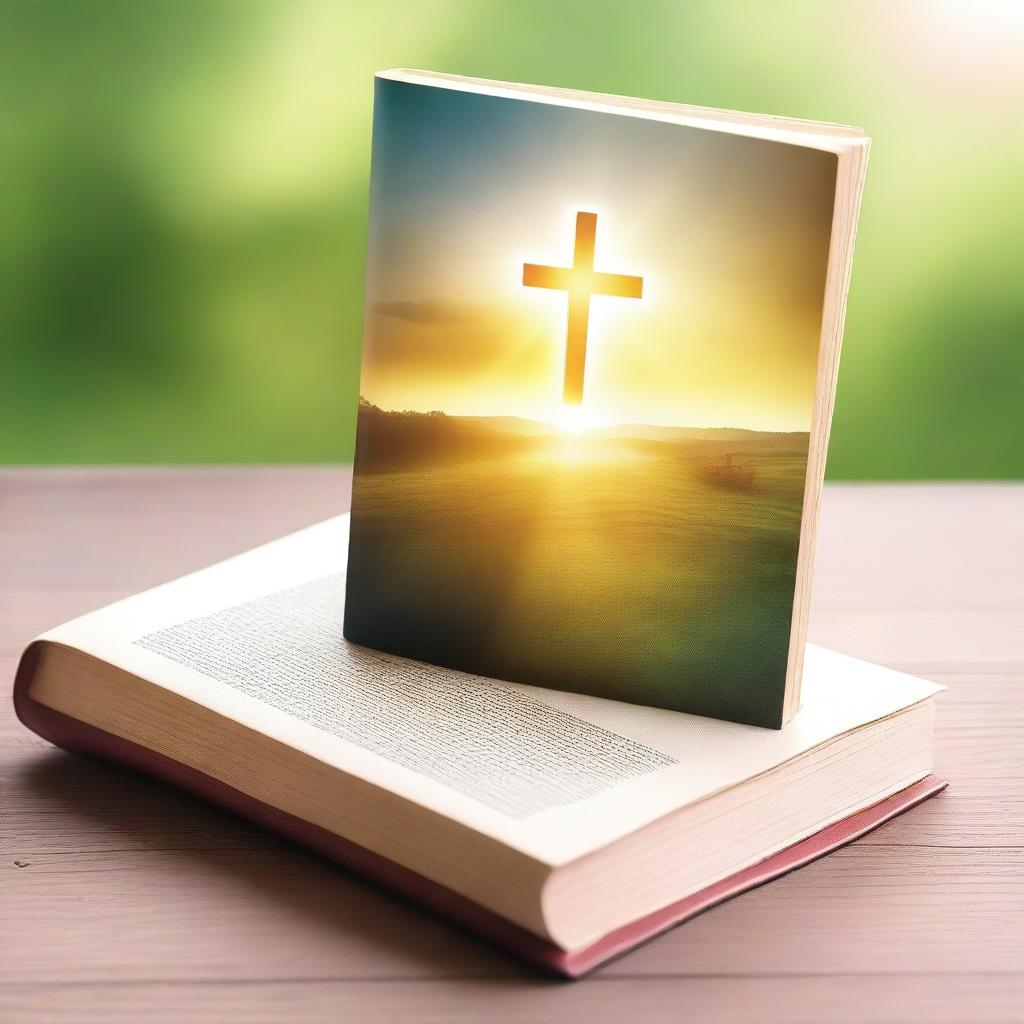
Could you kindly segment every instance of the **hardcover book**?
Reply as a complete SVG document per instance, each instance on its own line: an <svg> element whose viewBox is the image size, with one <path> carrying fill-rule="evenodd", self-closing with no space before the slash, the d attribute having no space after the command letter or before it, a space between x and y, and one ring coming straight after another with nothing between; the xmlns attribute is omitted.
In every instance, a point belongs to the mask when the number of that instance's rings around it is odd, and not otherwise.
<svg viewBox="0 0 1024 1024"><path fill-rule="evenodd" d="M942 788L931 774L933 684L814 647L808 649L802 709L783 731L489 679L362 648L341 638L348 516L313 527L67 623L34 640L21 659L15 686L15 706L24 724L57 744L152 774L283 834L556 974L578 976L688 917L850 841Z"/></svg>
<svg viewBox="0 0 1024 1024"><path fill-rule="evenodd" d="M394 70L377 75L364 340L344 636L366 647L485 676L778 728L798 709L814 538L854 235L869 141L855 128Z"/></svg>

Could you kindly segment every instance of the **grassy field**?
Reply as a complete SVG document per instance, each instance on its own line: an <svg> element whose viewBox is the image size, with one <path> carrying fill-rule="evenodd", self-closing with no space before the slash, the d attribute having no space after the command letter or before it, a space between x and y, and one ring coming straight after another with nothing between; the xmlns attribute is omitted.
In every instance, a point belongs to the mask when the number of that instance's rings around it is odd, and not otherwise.
<svg viewBox="0 0 1024 1024"><path fill-rule="evenodd" d="M346 635L356 642L486 675L639 702L686 709L761 724L778 724L788 648L807 435L742 434L655 439L509 431L453 418L415 416L361 428L354 499ZM727 460L754 477L732 482L720 469Z"/></svg>

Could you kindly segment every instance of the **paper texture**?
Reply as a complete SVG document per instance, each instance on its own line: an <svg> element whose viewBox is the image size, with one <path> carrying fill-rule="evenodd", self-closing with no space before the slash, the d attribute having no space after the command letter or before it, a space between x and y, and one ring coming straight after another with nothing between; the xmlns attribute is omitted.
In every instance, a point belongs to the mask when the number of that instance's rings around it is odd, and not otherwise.
<svg viewBox="0 0 1024 1024"><path fill-rule="evenodd" d="M356 746L441 783L515 819L591 797L629 779L675 764L675 758L543 703L510 685L384 655L345 642L340 634L345 580L340 572L152 633L137 641L138 645L238 690Z"/></svg>

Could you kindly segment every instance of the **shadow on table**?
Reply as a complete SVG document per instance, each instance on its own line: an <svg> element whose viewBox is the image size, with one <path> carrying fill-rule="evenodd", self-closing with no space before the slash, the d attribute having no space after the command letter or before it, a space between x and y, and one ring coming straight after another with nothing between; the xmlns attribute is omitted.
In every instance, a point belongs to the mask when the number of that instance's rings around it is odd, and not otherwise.
<svg viewBox="0 0 1024 1024"><path fill-rule="evenodd" d="M296 935L296 918L301 918L302 945L316 949L319 961L323 942L335 943L338 953L330 962L341 968L337 978L422 977L502 981L503 987L517 981L528 987L559 985L558 981L538 975L471 936L409 904L398 897L297 846L155 780L54 749L33 760L13 781L35 800L61 816L61 834L78 838L79 853L93 857L105 849L97 834L110 839L110 854L140 853L163 857L160 871L172 870L186 888L191 874L201 894L236 893L239 882L247 891L245 897L265 902L265 915L279 915L288 922L287 934ZM225 960L239 952L214 945L232 940L216 927L210 930L211 955ZM31 867L31 853L25 853L26 867Z"/></svg>

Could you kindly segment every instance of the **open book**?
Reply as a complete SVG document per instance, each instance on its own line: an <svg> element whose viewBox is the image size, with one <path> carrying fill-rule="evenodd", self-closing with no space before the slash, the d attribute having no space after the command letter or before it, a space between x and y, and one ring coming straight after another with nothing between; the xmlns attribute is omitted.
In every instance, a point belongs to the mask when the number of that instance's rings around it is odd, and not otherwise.
<svg viewBox="0 0 1024 1024"><path fill-rule="evenodd" d="M802 709L783 731L771 730L483 678L363 649L341 638L348 516L330 520L65 624L43 635L26 650L17 675L15 703L24 723L54 742L156 775L302 842L551 970L576 976L707 906L800 864L867 830L941 788L931 773L933 684L817 648L808 648Z"/></svg>
<svg viewBox="0 0 1024 1024"><path fill-rule="evenodd" d="M778 728L798 709L814 542L855 230L869 143L860 129L397 69L377 75L364 335L355 462L345 636L364 646L481 675Z"/></svg>

